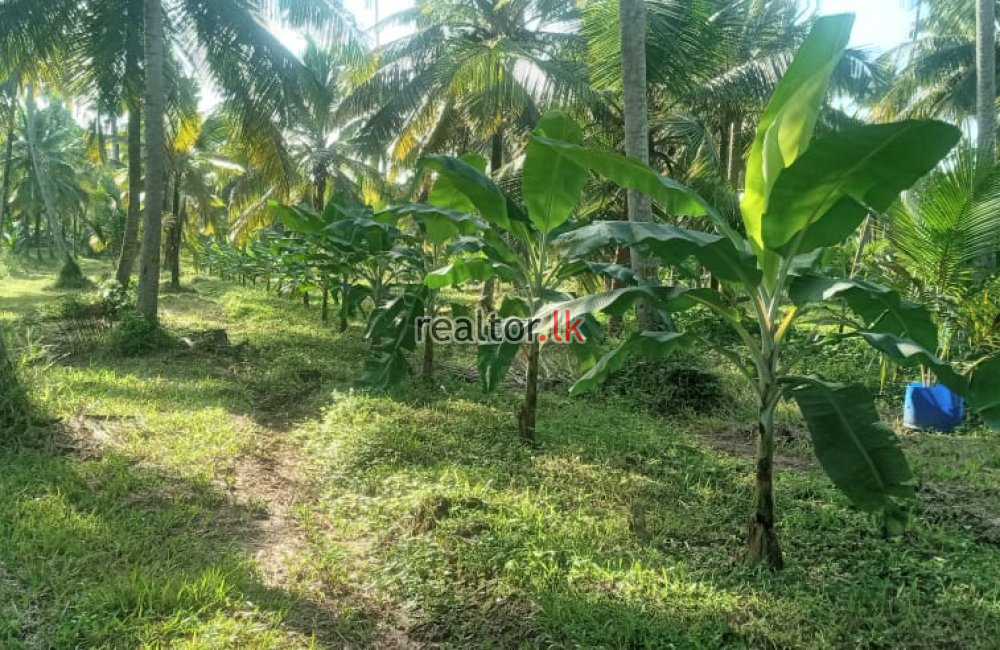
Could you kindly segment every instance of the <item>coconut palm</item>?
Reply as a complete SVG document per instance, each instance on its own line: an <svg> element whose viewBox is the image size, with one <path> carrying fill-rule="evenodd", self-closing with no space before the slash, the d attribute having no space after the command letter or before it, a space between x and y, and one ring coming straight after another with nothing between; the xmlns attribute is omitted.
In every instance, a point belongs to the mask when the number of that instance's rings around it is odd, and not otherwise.
<svg viewBox="0 0 1000 650"><path fill-rule="evenodd" d="M144 288L138 292L144 315L155 314L160 259L153 246L159 236L158 210L162 205L162 191L156 172L164 168L159 111L167 96L162 73L173 58L209 74L238 121L237 135L255 160L278 184L286 189L294 173L282 139L282 127L299 101L302 66L266 26L268 19L308 28L327 40L353 30L353 22L338 0L180 0L170 3L168 13L160 0L57 0L45 3L23 0L12 0L0 6L0 21L6 28L0 36L0 61L5 67L29 63L35 76L69 61L81 67L94 66L94 85L101 89L145 87L147 119L154 122L151 129L147 123L146 160L155 166L146 170L146 214L149 220L143 234L146 254L142 262ZM126 76L128 43L135 43L139 9L143 11L144 66L141 85Z"/></svg>
<svg viewBox="0 0 1000 650"><path fill-rule="evenodd" d="M415 7L388 19L384 23L413 25L413 34L377 49L378 69L353 92L338 113L345 118L365 117L365 124L360 134L367 147L387 153L394 163L409 163L430 152L478 149L489 153L494 174L520 145L521 139L534 125L545 105L565 103L588 95L582 41L574 29L579 19L576 3L559 0L510 0L502 3L485 0L420 0Z"/></svg>
<svg viewBox="0 0 1000 650"><path fill-rule="evenodd" d="M180 115L173 116L168 125L167 192L169 217L167 223L166 261L171 274L171 285L178 288L180 272L180 254L186 232L199 224L213 223L218 214L226 204L220 196L220 188L227 186L230 180L243 175L246 169L227 157L225 150L230 143L229 134L231 123L225 114L217 113L204 117L197 110L197 84L192 80L184 80L185 107ZM190 219L192 211L198 220Z"/></svg>
<svg viewBox="0 0 1000 650"><path fill-rule="evenodd" d="M366 161L356 138L358 126L357 122L345 124L336 120L338 105L346 95L352 65L361 54L356 48L323 48L310 40L302 58L309 75L309 81L304 88L302 108L291 127L288 140L292 157L302 176L308 180L305 196L317 211L322 211L328 194L346 190L352 195L362 196L364 189L381 189L380 175L377 169Z"/></svg>
<svg viewBox="0 0 1000 650"><path fill-rule="evenodd" d="M645 164L649 163L649 139L647 93L645 0L620 0L621 61L624 117L625 154ZM632 222L652 221L652 203L648 196L634 190L628 190L628 220ZM633 248L631 254L631 267L638 277L648 280L658 278L658 268ZM644 330L656 330L658 319L654 305L647 301L640 301L637 305L637 319Z"/></svg>
<svg viewBox="0 0 1000 650"><path fill-rule="evenodd" d="M992 277L980 264L983 258L995 256L1000 248L1000 169L990 156L966 146L912 190L887 214L887 235L892 247L888 266L897 276L897 284L909 287L925 304L932 305L946 332L940 352L946 356L954 345L954 338L969 329L962 320L962 305L981 289Z"/></svg>
<svg viewBox="0 0 1000 650"><path fill-rule="evenodd" d="M77 213L86 199L86 193L81 187L76 168L82 166L82 131L63 107L54 103L41 110L37 108L33 86L29 85L26 90L20 130L12 144L11 157L12 209L35 220L35 246L40 256L42 221L44 215L49 240L55 251L66 264L67 272L75 275L76 265L66 240L60 215ZM67 276L67 282L78 282L80 278Z"/></svg>
<svg viewBox="0 0 1000 650"><path fill-rule="evenodd" d="M874 118L887 121L899 117L940 117L957 121L976 116L977 111L979 76L977 70L988 67L988 52L993 51L994 61L999 54L995 41L992 49L986 46L979 48L977 44L985 41L977 38L976 4L969 2L951 2L947 0L920 0L917 4L918 19L912 40L887 54L885 58L890 65L901 68L884 94L874 106Z"/></svg>
<svg viewBox="0 0 1000 650"><path fill-rule="evenodd" d="M712 196L735 215L735 191L740 187L745 149L753 135L752 126L808 30L812 18L804 20L800 3L792 0L661 0L647 3L646 50L650 108L650 159L654 166ZM587 4L583 29L588 45L588 60L596 86L613 94L609 100L612 118L619 111L615 94L621 91L619 59L623 44L616 31L607 27L618 22L617 3L606 0ZM835 91L859 99L872 95L883 85L885 72L862 51L848 50L831 80ZM824 112L830 126L846 120L828 106Z"/></svg>

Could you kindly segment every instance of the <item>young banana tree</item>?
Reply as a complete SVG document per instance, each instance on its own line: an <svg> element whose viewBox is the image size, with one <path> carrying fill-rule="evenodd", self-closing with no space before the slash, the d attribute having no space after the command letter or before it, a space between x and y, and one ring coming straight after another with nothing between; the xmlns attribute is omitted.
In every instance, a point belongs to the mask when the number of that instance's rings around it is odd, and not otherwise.
<svg viewBox="0 0 1000 650"><path fill-rule="evenodd" d="M574 275L611 270L612 265L579 265L557 254L552 244L559 235L571 231L579 225L570 220L588 180L588 172L538 140L527 145L521 179L522 202L507 194L484 172L484 161L469 158L431 157L424 160L425 167L437 173L428 205L419 208L424 215L435 213L448 217L455 224L466 215L478 215L486 225L476 236L466 235L455 237L448 250L454 257L452 262L428 274L423 282L431 290L494 278L511 284L514 292L504 300L496 316L516 325L512 330L528 331L532 315L545 303L570 298L560 290L565 281ZM480 342L477 349L479 377L486 391L493 391L502 384L520 348L526 347L525 399L516 419L520 438L531 443L535 440L540 350L545 337L551 337L552 315L532 330L537 336L526 342L508 340ZM563 113L551 112L542 118L534 135L573 144L582 141L582 129ZM593 362L594 322L589 319L577 324L577 331L586 339L571 346L583 363Z"/></svg>
<svg viewBox="0 0 1000 650"><path fill-rule="evenodd" d="M421 339L423 344L422 379L429 383L433 381L435 351L434 338L420 335L416 326L418 317L432 321L441 314L444 306L440 298L440 287L429 288L424 282L428 274L447 262L464 239L478 234L488 228L485 222L472 214L448 208L454 197L444 182L430 192L428 200L434 207L416 204L394 207L379 214L377 218L413 233L413 245L397 256L401 277L408 278L399 294L379 306L370 319L365 337L372 341L373 353L366 365L363 381L378 387L386 387L400 382L410 375L406 354L413 352ZM464 315L465 307L453 304L451 308L453 318ZM468 156L465 161L478 166L479 159Z"/></svg>
<svg viewBox="0 0 1000 650"><path fill-rule="evenodd" d="M405 250L403 234L392 225L376 218L370 207L355 203L341 196L335 196L328 203L322 214L318 214L307 205L293 206L271 204L287 230L297 234L303 241L296 254L303 257L307 267L315 270L319 278L318 283L323 296L323 313L326 320L326 303L328 295L332 294L339 305L338 314L341 332L347 330L349 318L357 312L365 301L370 299L373 305L378 306L388 297L388 292L395 279L395 261Z"/></svg>
<svg viewBox="0 0 1000 650"><path fill-rule="evenodd" d="M532 147L547 147L567 162L649 195L669 213L710 218L717 235L655 223L598 222L563 235L554 242L569 257L584 256L616 245L633 247L664 265L680 268L692 257L726 286L727 292L687 287L629 287L560 304L557 308L579 313L598 311L620 313L641 296L652 297L667 313L700 306L713 312L739 336L741 347L719 349L754 384L758 398L755 506L747 534L748 560L778 569L784 564L775 525L773 474L775 413L781 399L794 399L806 420L817 458L831 480L857 507L880 515L886 530L898 529L904 520L903 502L914 498L911 470L892 430L880 422L871 395L862 387L828 383L809 375L805 357L788 349L789 335L796 326L809 325L815 342L841 335L826 329L815 319L831 304L844 304L854 315L854 327L842 335L862 338L892 360L905 366L926 365L990 424L1000 428L1000 356L989 357L963 374L935 357L938 334L928 311L888 288L853 279L826 277L812 270L824 250L838 245L858 228L869 212L885 212L901 193L938 164L961 138L958 128L939 122L919 120L851 128L814 139L813 131L830 76L842 56L851 31L853 16L821 17L801 47L763 113L749 154L745 194L740 205L745 235L730 226L722 216L694 192L627 158L547 137L534 137ZM577 394L593 388L634 354L661 355L680 345L720 345L693 332L640 332L600 360L572 389Z"/></svg>

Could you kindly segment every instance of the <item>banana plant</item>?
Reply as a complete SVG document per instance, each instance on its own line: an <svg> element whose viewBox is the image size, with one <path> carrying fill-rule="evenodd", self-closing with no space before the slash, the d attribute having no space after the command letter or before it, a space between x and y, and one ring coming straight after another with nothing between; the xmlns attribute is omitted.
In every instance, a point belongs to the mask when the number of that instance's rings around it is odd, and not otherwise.
<svg viewBox="0 0 1000 650"><path fill-rule="evenodd" d="M326 321L328 295L332 294L338 306L338 317L341 331L346 331L350 317L356 314L369 299L376 308L388 297L390 289L395 282L396 260L406 254L408 242L401 231L391 224L378 220L370 207L356 203L343 196L336 195L328 202L322 214L318 214L309 205L287 206L275 203L271 206L288 231L295 234L303 240L297 254L304 257L305 266L316 271L319 278L318 285L323 297L323 316Z"/></svg>
<svg viewBox="0 0 1000 650"><path fill-rule="evenodd" d="M568 278L589 272L615 273L614 265L582 265L557 254L553 244L557 237L580 226L571 217L582 195L589 173L540 141L529 144L525 153L520 185L523 202L506 193L484 173L485 161L474 157L458 158L435 156L424 159L424 168L437 173L428 203L418 208L422 214L448 217L453 224L468 215L478 216L484 223L479 234L456 236L447 250L453 261L427 274L424 283L431 290L494 279L509 283L514 290L501 304L496 316L526 332L531 324L532 316L544 303L573 297L562 290ZM526 342L508 340L479 342L477 350L477 364L481 382L487 393L499 388L522 346L526 351L525 398L516 418L519 436L528 443L535 441L539 379L539 358L544 339L550 339L553 326L551 314L533 330L536 335ZM552 138L569 143L582 142L582 129L561 112L549 112L542 118L534 133L540 138ZM570 345L584 366L595 362L594 345L599 331L590 317L576 325L584 339Z"/></svg>
<svg viewBox="0 0 1000 650"><path fill-rule="evenodd" d="M547 147L567 162L649 195L669 214L707 217L717 233L694 231L659 223L597 222L559 237L555 243L567 257L584 257L612 246L631 246L665 266L679 267L692 257L726 286L726 291L683 287L628 287L559 304L555 308L581 313L597 311L620 313L640 297L649 297L670 313L698 306L710 310L736 333L742 346L718 349L753 383L758 399L755 501L747 532L747 560L779 569L784 561L776 529L773 477L776 409L783 398L794 400L804 416L818 461L833 482L858 508L877 514L888 532L905 524L906 502L915 498L911 469L892 430L880 422L872 396L861 386L829 384L802 367L809 356L795 353L787 344L794 328L805 326L816 345L842 334L821 324L830 305L843 305L854 315L842 335L860 337L890 359L904 366L927 365L989 424L1000 428L1000 356L991 357L962 372L936 358L937 332L927 308L906 301L892 289L854 279L827 277L812 270L823 252L844 242L870 213L884 212L903 192L939 163L960 139L959 129L938 121L916 120L851 128L813 139L813 132L830 77L848 42L854 16L845 15L820 18L795 56L760 119L748 159L745 193L741 202L742 232L733 227L699 195L636 161L549 137L534 137L532 147ZM575 394L593 389L633 355L661 356L682 345L720 345L696 332L639 332L605 356L571 388Z"/></svg>
<svg viewBox="0 0 1000 650"><path fill-rule="evenodd" d="M410 375L407 354L415 351L421 338L423 345L421 377L426 384L434 381L435 347L433 338L429 336L420 337L416 327L417 318L426 317L432 321L442 313L444 306L440 298L441 287L428 287L424 281L428 274L446 263L465 239L476 235L488 228L487 224L475 215L449 208L455 197L444 181L429 193L428 200L432 208L414 203L391 208L379 214L379 219L412 233L414 244L398 257L402 276L410 278L397 295L377 308L369 321L366 336L373 343L373 354L366 364L363 381L380 388L399 383ZM463 160L485 170L485 160L470 155ZM464 305L451 304L452 318L465 314Z"/></svg>

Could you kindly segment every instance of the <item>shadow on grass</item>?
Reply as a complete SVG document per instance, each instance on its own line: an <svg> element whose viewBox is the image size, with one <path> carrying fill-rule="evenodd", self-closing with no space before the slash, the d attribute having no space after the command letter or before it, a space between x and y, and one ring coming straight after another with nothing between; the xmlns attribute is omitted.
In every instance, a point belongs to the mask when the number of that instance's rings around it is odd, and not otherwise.
<svg viewBox="0 0 1000 650"><path fill-rule="evenodd" d="M363 644L369 637L372 623L361 607L345 607L334 613L299 595L265 585L247 555L257 542L258 523L267 515L259 509L238 505L212 487L149 469L117 454L84 461L35 449L23 449L0 456L4 470L0 475L0 642L3 647L156 647L182 641L230 647L306 647L314 639L318 647L342 647L347 643Z"/></svg>
<svg viewBox="0 0 1000 650"><path fill-rule="evenodd" d="M400 390L387 396L340 395L321 425L305 434L308 453L327 488L327 505L335 526L353 526L358 536L374 538L365 558L394 601L414 604L412 634L420 641L461 645L491 638L497 647L748 647L903 646L920 637L931 647L988 647L989 630L1000 629L1000 550L977 543L961 528L918 519L904 538L881 539L871 518L852 509L821 473L809 470L783 471L777 478L781 532L790 566L778 575L745 566L740 558L752 491L752 461L713 450L688 431L697 421L662 421L629 411L625 403L572 399L547 392L541 400L538 449L526 450L517 443L511 416L519 395L509 391L485 399L473 389L446 386L447 396L423 389Z"/></svg>

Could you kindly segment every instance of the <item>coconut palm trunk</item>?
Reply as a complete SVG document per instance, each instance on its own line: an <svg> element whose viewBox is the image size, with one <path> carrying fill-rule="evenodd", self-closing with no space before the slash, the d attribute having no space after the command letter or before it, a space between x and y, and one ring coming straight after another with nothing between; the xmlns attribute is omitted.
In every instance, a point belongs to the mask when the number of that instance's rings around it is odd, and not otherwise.
<svg viewBox="0 0 1000 650"><path fill-rule="evenodd" d="M623 91L626 155L648 164L649 160L649 141L648 130L645 38L646 34L645 0L621 0L619 10L621 37L621 60ZM651 198L635 190L628 190L627 197L628 221L633 222L652 221ZM657 266L632 249L631 254L631 264L633 271L647 282L656 282L658 275ZM649 301L638 301L637 306L637 317L640 327L645 330L657 330L659 323L656 310Z"/></svg>
<svg viewBox="0 0 1000 650"><path fill-rule="evenodd" d="M986 155L990 161L996 159L996 138L997 120L996 95L996 0L976 0L977 41L976 46L977 76L977 125L978 129L977 144L982 156Z"/></svg>
<svg viewBox="0 0 1000 650"><path fill-rule="evenodd" d="M111 143L111 161L114 163L120 163L120 145L117 115L113 114L110 117Z"/></svg>
<svg viewBox="0 0 1000 650"><path fill-rule="evenodd" d="M164 122L165 98L164 55L165 46L161 0L145 0L145 71L146 141L146 170L144 223L137 289L137 305L139 314L145 318L153 321L157 320L159 290L161 246L162 212L164 197L165 145Z"/></svg>
<svg viewBox="0 0 1000 650"><path fill-rule="evenodd" d="M0 192L0 231L1 233L6 219L7 209L7 204L9 199L10 191L13 154L13 144L15 131L16 117L16 110L12 104L8 120L6 135L3 170L3 179L2 192Z"/></svg>
<svg viewBox="0 0 1000 650"><path fill-rule="evenodd" d="M996 0L976 0L976 25L977 29L976 52L977 80L977 144L978 154L988 166L996 160L997 152L996 133L997 129L996 86ZM995 269L997 264L997 255L996 252L981 259L980 265L987 270Z"/></svg>
<svg viewBox="0 0 1000 650"><path fill-rule="evenodd" d="M138 236L141 217L142 161L141 126L141 111L139 98L131 93L127 101L128 107L127 142L129 197L126 218L126 222L115 280L124 287L128 285L135 266L135 261L138 250ZM139 74L140 38L140 16L143 0L130 0L127 6L129 34L126 50L126 78L137 79Z"/></svg>
<svg viewBox="0 0 1000 650"><path fill-rule="evenodd" d="M171 205L172 218L170 227L167 231L168 238L167 245L167 260L171 276L170 283L173 289L180 289L180 250L182 242L182 234L185 218L184 201L181 191L182 176L177 172L174 179L173 195Z"/></svg>

